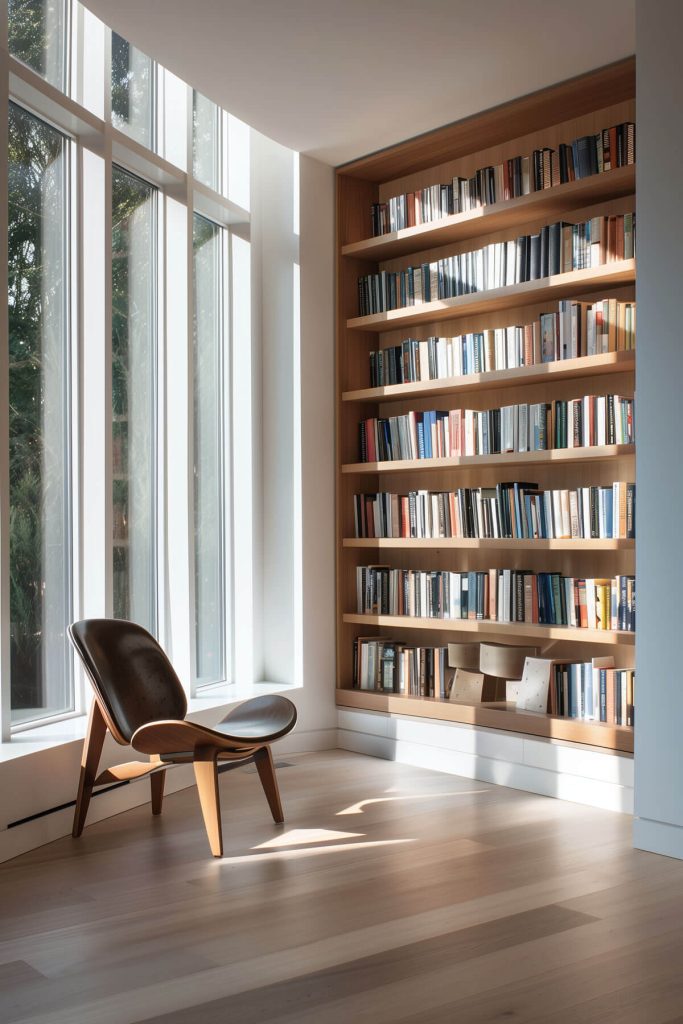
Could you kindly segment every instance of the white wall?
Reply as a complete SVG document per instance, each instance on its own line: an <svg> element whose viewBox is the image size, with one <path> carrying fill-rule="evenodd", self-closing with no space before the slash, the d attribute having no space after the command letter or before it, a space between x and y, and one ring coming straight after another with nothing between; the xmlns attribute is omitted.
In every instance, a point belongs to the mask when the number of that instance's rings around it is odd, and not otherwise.
<svg viewBox="0 0 683 1024"><path fill-rule="evenodd" d="M304 703L301 710L303 725L318 729L336 729L335 688L335 572L334 369L334 315L335 175L331 168L311 158L300 157L301 366L302 566L303 654Z"/></svg>
<svg viewBox="0 0 683 1024"><path fill-rule="evenodd" d="M682 523L683 493L681 390L683 383L683 332L681 326L681 285L683 233L683 136L680 129L683 104L683 67L679 48L683 33L683 4L678 0L637 0L637 58L638 328L636 401L638 440L637 479L638 519L637 570L637 683L635 743L635 803L634 844L639 848L683 858L683 663L680 640L681 621L679 588L683 565Z"/></svg>

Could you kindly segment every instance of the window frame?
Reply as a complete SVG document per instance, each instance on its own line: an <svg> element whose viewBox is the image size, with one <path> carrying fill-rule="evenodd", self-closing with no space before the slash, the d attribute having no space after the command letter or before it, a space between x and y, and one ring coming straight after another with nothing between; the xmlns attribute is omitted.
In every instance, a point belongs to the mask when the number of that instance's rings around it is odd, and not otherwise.
<svg viewBox="0 0 683 1024"><path fill-rule="evenodd" d="M191 682L191 696L196 696L217 687L232 683L234 679L233 628L233 611L234 603L231 511L233 491L233 481L231 451L231 433L232 341L230 329L230 283L231 278L229 229L193 208L192 213L193 229L195 218L200 218L218 229L218 259L219 299L218 305L219 369L220 393L218 402L220 422L220 462L219 481L220 550L222 593L221 599L223 626L221 638L222 658L222 679L201 682L197 672L198 662L197 650L193 648L193 660ZM196 640L197 595L196 590L196 546L194 540L194 519L196 512L193 487L191 507L192 541L191 550L191 568L192 590L191 611ZM193 337L190 371L192 394L192 459L194 464L195 438L195 346ZM195 292L193 288L191 298L194 313ZM194 280L194 262L191 271Z"/></svg>
<svg viewBox="0 0 683 1024"><path fill-rule="evenodd" d="M249 239L250 211L229 198L229 163L239 158L228 147L228 113L217 107L217 189L213 189L193 177L192 87L184 83L186 101L182 143L176 137L175 152L184 144L187 157L184 168L168 161L160 150L169 151L165 93L166 69L152 60L152 144L150 149L114 126L111 115L111 30L74 0L65 0L65 51L64 90L57 88L20 60L7 54L7 6L0 13L0 51L5 59L0 70L0 115L6 122L10 100L67 137L69 153L68 223L70 236L67 344L69 348L70 525L71 618L112 613L112 521L96 524L97 541L93 547L85 491L92 483L92 455L85 457L84 425L91 403L87 391L93 371L85 357L85 323L93 319L84 283L90 231L103 243L105 309L96 309L98 344L104 344L104 363L111 360L111 177L113 165L143 180L155 190L156 287L155 374L156 597L158 638L173 659L190 697L198 689L204 699L213 688L224 689L215 703L225 703L225 685L234 685L234 617L232 395L233 312L231 308L233 231ZM181 496L169 492L169 440L168 373L175 354L169 351L168 203L172 198L186 207L189 227L195 212L221 227L223 277L222 298L223 389L222 402L224 448L222 497L224 505L224 645L225 681L195 686L194 657L184 657L185 641L169 610L176 597L169 595L169 504ZM8 416L0 409L0 728L2 740L9 740L12 735L83 715L90 704L90 689L71 651L73 710L13 726L11 720L9 670L8 501L5 484L8 471ZM84 205L85 159L101 162L103 211L97 208L94 229ZM111 498L112 480L111 415L107 417L110 438L105 439L97 474ZM0 321L0 396L8 386L7 317ZM0 208L7 209L7 160L0 153ZM82 83L83 71L93 72L89 53L101 51L106 55L94 78ZM186 260L188 309L192 301L192 248L190 239ZM187 631L194 630L194 601L186 600ZM96 383L111 414L111 394L98 376ZM193 537L188 529L187 546L181 557L193 559ZM7 248L7 223L0 227L0 247ZM93 568L97 577L94 583L86 578ZM193 507L189 501L187 512L192 526ZM78 100L88 94L88 107ZM186 426L191 430L190 407Z"/></svg>
<svg viewBox="0 0 683 1024"><path fill-rule="evenodd" d="M77 383L79 376L79 349L75 327L77 312L77 248L76 244L78 211L77 178L77 143L72 134L22 101L15 99L10 92L7 103L7 115L11 104L61 135L64 141L64 202L62 216L64 235L61 245L66 293L62 327L64 342L64 438L70 440L66 447L63 494L66 517L66 538L65 562L69 576L64 582L64 592L67 597L67 614L73 620L76 608L76 582L78 578L77 545L74 525L79 491L78 460L75 456L74 440L77 416ZM0 705L3 715L3 734L5 716L9 716L9 729L12 735L33 729L41 725L67 720L83 713L83 688L76 676L74 655L69 645L66 655L65 666L72 707L53 714L26 718L14 722L11 701L11 672L8 663L5 689L9 691L7 698ZM34 74L39 74L17 59L17 62ZM10 561L8 549L7 554L8 567Z"/></svg>
<svg viewBox="0 0 683 1024"><path fill-rule="evenodd" d="M158 187L125 166L119 160L111 160L111 175L118 171L138 181L150 189L150 232L152 247L152 265L150 278L153 290L150 300L150 331L152 350L150 354L151 374L151 445L152 443L149 505L152 510L151 566L152 610L153 627L152 632L161 637L160 566L162 557L159 526L160 520L160 441L162 430L160 419L159 383L160 373L160 351L159 332L162 321L160 307L162 291L160 277L160 258L163 254L163 238L159 214L160 192ZM114 415L110 397L110 428L113 440ZM112 530L111 540L112 544L111 554L112 572L115 541ZM111 205L108 214L110 221L110 230L113 231L113 217ZM113 510L113 465L111 479L111 502ZM113 593L112 589L112 613L113 609Z"/></svg>

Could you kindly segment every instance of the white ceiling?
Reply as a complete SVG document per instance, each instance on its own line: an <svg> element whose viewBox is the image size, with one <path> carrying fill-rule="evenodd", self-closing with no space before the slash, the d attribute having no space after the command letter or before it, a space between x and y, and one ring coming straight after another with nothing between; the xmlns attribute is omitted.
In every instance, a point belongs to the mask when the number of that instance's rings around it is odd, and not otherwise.
<svg viewBox="0 0 683 1024"><path fill-rule="evenodd" d="M635 0L386 0L114 0L84 0L89 8L119 33L241 119L282 144L336 165L635 52Z"/></svg>

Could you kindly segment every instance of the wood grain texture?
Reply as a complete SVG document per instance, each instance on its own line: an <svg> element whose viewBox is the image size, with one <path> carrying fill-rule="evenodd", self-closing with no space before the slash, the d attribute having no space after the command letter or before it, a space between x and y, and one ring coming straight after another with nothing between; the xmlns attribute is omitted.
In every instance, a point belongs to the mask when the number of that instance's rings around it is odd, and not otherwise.
<svg viewBox="0 0 683 1024"><path fill-rule="evenodd" d="M435 698L375 692L341 687L337 691L338 706L450 722L454 722L491 729L499 729L513 733L531 735L632 753L634 748L634 727L547 715L518 710L515 704L502 701L486 700L482 703L471 703Z"/></svg>
<svg viewBox="0 0 683 1024"><path fill-rule="evenodd" d="M453 378L444 378L418 382L352 390L342 393L342 402L404 401L413 397L429 397L483 391L499 387L513 387L536 383L551 384L561 380L569 380L586 376L593 377L635 370L635 351L623 351L531 365L512 369L469 374ZM610 382L605 382L605 386L610 386ZM369 369L365 366L366 376Z"/></svg>
<svg viewBox="0 0 683 1024"><path fill-rule="evenodd" d="M505 142L628 100L635 96L635 57L623 60L507 103L352 162L339 169L344 175L376 182L383 182L420 172L427 166L445 163Z"/></svg>
<svg viewBox="0 0 683 1024"><path fill-rule="evenodd" d="M335 752L293 757L294 765L279 772L289 818L284 831L270 823L257 775L239 768L220 782L226 818L224 861L206 859L204 832L195 793L190 790L166 797L164 815L151 821L145 806L91 826L78 843L66 838L15 860L0 868L3 926L0 938L0 1018L4 1024L192 1024L209 1019L274 1024L438 1024L480 1024L509 1019L527 1024L658 1024L675 1021L683 1005L683 863L632 850L629 817L357 755Z"/></svg>

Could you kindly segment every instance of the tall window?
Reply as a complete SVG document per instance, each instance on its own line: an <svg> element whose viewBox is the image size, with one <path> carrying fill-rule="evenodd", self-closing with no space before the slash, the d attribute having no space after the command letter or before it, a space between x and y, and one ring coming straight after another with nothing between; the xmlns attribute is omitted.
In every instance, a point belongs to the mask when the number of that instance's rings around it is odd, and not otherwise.
<svg viewBox="0 0 683 1024"><path fill-rule="evenodd" d="M65 631L71 612L69 445L69 388L67 216L68 145L64 136L20 107L9 104L8 255L10 483L10 580L11 690L12 719L15 724L68 711L73 707L73 691Z"/></svg>
<svg viewBox="0 0 683 1024"><path fill-rule="evenodd" d="M114 126L149 148L154 147L154 109L155 99L154 76L154 65L151 59L120 36L112 31L111 66L111 96L112 122Z"/></svg>
<svg viewBox="0 0 683 1024"><path fill-rule="evenodd" d="M74 664L66 628L74 619L110 614L148 627L169 653L190 690L239 678L251 681L263 659L256 657L255 596L260 585L258 509L253 505L251 463L257 442L251 410L253 373L260 364L259 349L252 353L249 205L251 130L116 33L78 0L7 0L7 49L0 63L0 117L5 123L5 145L0 145L0 190L8 219L8 319L0 322L0 579L9 606L0 631L0 742L20 729L84 711L91 696ZM234 364L246 413L233 423ZM240 653L234 651L235 579L239 586ZM231 498L235 474L243 501L236 508ZM240 517L240 548L234 545L235 515Z"/></svg>
<svg viewBox="0 0 683 1024"><path fill-rule="evenodd" d="M220 191L220 111L215 103L195 90L193 94L193 174L196 179L216 191Z"/></svg>
<svg viewBox="0 0 683 1024"><path fill-rule="evenodd" d="M66 84L66 41L67 19L65 0L8 0L8 40L10 53L46 79L49 83L63 91Z"/></svg>
<svg viewBox="0 0 683 1024"><path fill-rule="evenodd" d="M224 345L222 229L196 213L193 222L193 267L194 313L193 350L194 382L194 550L196 681L200 685L225 679L225 641L226 625L225 602L225 481L223 451L225 446L223 401L224 391Z"/></svg>
<svg viewBox="0 0 683 1024"><path fill-rule="evenodd" d="M114 596L114 617L131 619L156 632L156 314L156 222L156 193L152 186L114 166L112 176L112 376L113 558Z"/></svg>

